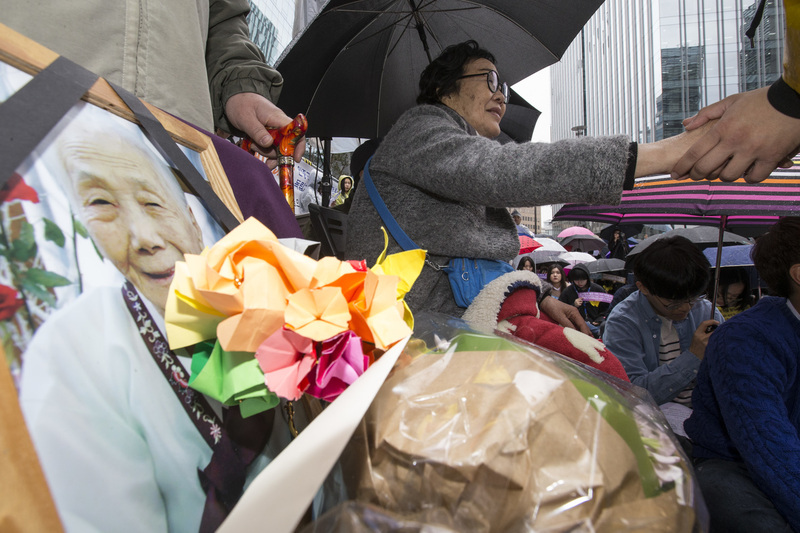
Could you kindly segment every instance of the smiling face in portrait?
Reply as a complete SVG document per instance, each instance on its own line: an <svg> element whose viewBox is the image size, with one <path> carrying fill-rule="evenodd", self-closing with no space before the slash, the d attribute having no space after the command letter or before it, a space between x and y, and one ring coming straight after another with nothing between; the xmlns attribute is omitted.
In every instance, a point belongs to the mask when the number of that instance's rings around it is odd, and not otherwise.
<svg viewBox="0 0 800 533"><path fill-rule="evenodd" d="M101 252L147 298L163 312L176 261L184 260L184 253L198 254L202 249L202 236L197 224L177 185L166 181L176 179L163 163L158 162L141 148L112 134L101 138L72 139L63 144L61 153L70 181L72 202L78 209L78 214Z"/></svg>
<svg viewBox="0 0 800 533"><path fill-rule="evenodd" d="M457 92L443 97L442 102L460 115L476 130L479 135L490 138L496 138L500 133L500 122L506 110L503 93L499 89L493 93L490 90L485 75L460 78ZM468 76L497 70L492 62L483 58L478 58L467 63L464 69L463 76Z"/></svg>

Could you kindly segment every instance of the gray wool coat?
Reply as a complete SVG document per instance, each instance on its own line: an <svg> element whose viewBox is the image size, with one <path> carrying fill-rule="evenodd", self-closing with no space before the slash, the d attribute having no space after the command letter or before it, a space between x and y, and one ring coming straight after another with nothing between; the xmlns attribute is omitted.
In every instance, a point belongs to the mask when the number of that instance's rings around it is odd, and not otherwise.
<svg viewBox="0 0 800 533"><path fill-rule="evenodd" d="M381 143L369 165L370 174L388 209L408 236L421 248L427 250L429 261L445 266L452 257L484 258L511 261L518 253L520 245L514 223L506 206L531 206L570 202L614 204L619 202L629 164L630 140L624 136L586 138L548 143L501 144L494 140L482 137L456 112L443 105L420 105L409 110L401 116ZM373 265L384 246L381 220L362 183L355 193L347 224L346 258L366 260ZM461 316L464 310L455 305L446 274L426 265L406 299L413 312L426 310ZM400 252L400 248L390 235L389 253Z"/></svg>

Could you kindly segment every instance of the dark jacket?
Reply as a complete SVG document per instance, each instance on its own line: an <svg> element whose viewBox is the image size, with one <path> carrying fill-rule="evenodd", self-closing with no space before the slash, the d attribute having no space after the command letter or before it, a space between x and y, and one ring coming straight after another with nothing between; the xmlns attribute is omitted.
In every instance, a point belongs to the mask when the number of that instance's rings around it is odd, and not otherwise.
<svg viewBox="0 0 800 533"><path fill-rule="evenodd" d="M608 245L609 251L606 257L620 259L624 260L629 252L629 247L626 239L621 239L617 241L610 240Z"/></svg>
<svg viewBox="0 0 800 533"><path fill-rule="evenodd" d="M597 302L584 300L582 305L578 309L582 316L589 322L595 323L600 321L606 316L609 304L604 302ZM574 281L574 272L581 271L589 278L589 273L587 268L584 264L580 263L573 267L568 276L568 279L572 284L564 290L559 298L560 301L572 305L580 297L577 286ZM588 287L580 292L594 292L605 293L606 291L598 284L590 281Z"/></svg>

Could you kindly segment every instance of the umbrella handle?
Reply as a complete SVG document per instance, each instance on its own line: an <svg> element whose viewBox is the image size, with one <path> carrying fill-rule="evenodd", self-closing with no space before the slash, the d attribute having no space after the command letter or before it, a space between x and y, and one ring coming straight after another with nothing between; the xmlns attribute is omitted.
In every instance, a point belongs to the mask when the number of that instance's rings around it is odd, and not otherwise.
<svg viewBox="0 0 800 533"><path fill-rule="evenodd" d="M298 114L294 120L279 128L268 128L267 130L272 137L274 144L278 150L279 178L281 190L291 209L294 210L293 178L294 154L296 146L301 139L303 138L308 127L307 118L302 114Z"/></svg>
<svg viewBox="0 0 800 533"><path fill-rule="evenodd" d="M724 236L727 220L727 215L720 215L720 222L715 265L715 273L713 282L714 284L712 294L712 303L710 320L715 318L716 304L719 287L720 271L722 248L724 240Z"/></svg>

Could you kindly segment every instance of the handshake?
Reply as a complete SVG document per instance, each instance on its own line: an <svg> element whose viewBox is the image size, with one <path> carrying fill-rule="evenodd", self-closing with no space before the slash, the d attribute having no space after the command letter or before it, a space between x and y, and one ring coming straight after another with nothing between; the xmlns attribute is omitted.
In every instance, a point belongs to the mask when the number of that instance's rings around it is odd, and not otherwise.
<svg viewBox="0 0 800 533"><path fill-rule="evenodd" d="M742 177L749 183L763 182L777 167L786 168L792 166L792 159L800 150L800 117L800 110L789 115L775 108L768 97L769 87L733 95L703 109L696 115L683 121L686 133L661 142L674 141L667 148L667 157L677 159L670 172L674 179L711 180L719 179L728 183Z"/></svg>

